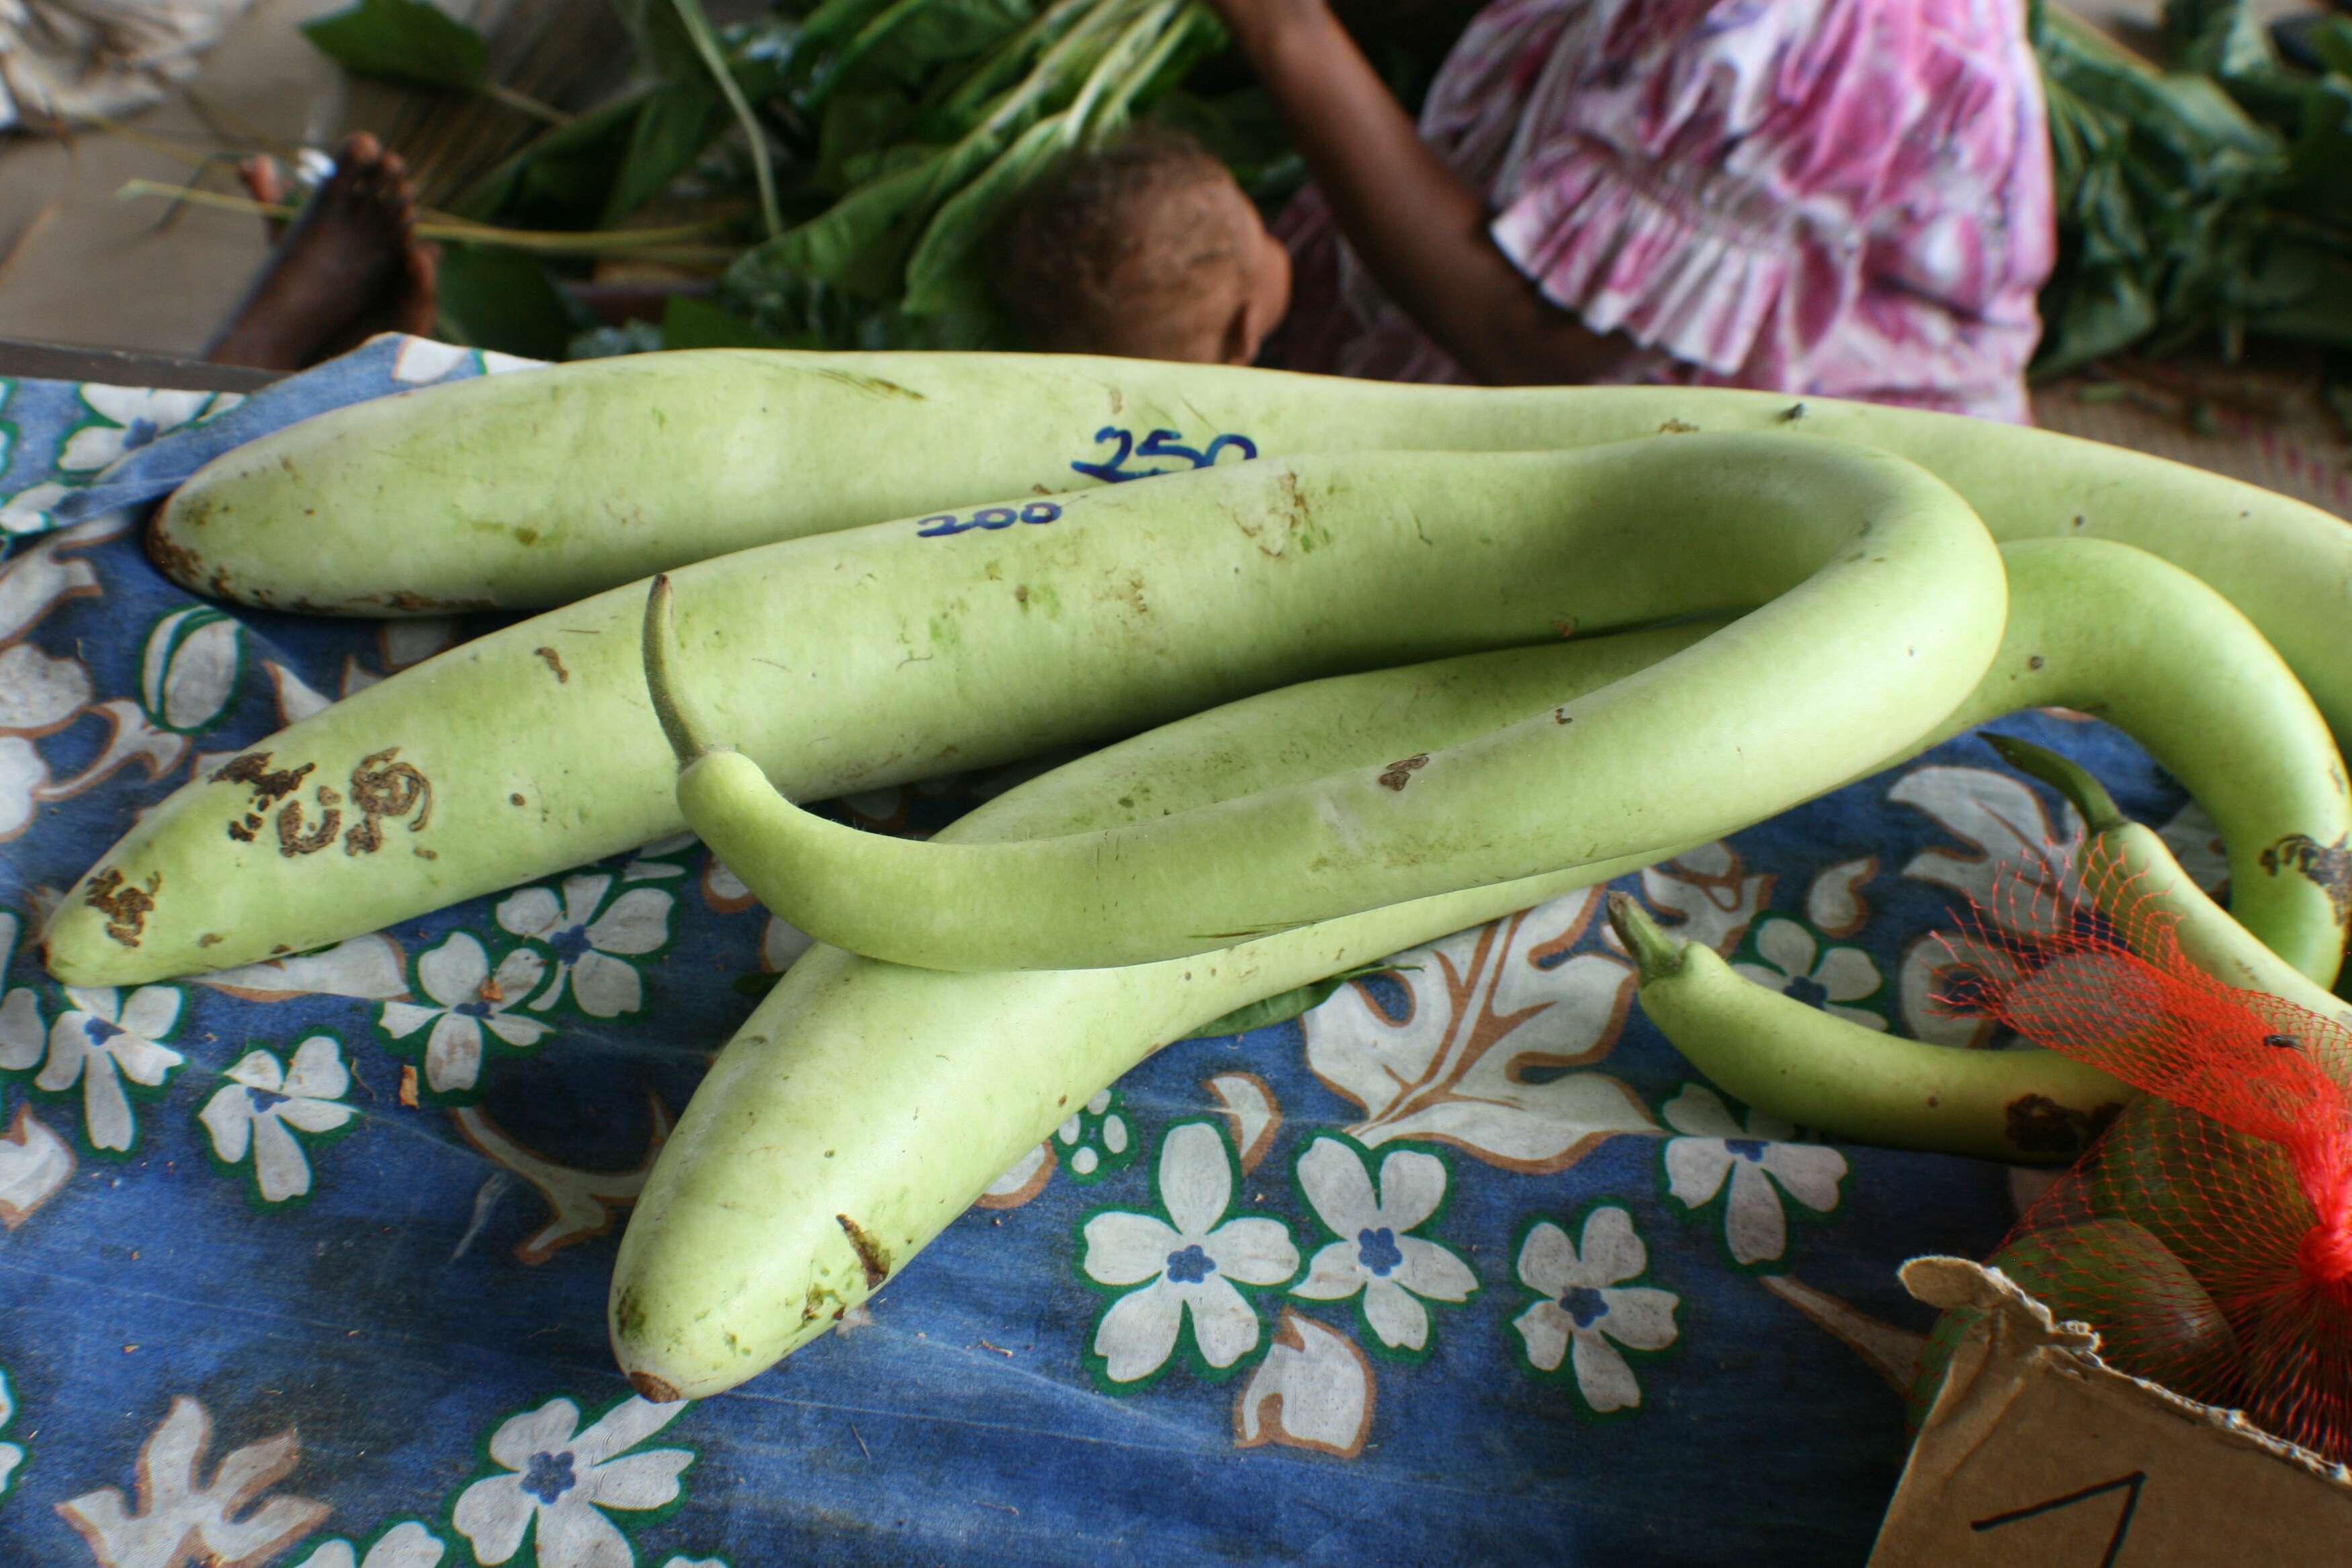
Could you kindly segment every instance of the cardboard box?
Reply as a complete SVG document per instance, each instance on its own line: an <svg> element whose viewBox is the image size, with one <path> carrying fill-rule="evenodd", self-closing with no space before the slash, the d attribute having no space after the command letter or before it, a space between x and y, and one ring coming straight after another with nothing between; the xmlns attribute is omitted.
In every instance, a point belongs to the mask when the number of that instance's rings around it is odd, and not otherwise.
<svg viewBox="0 0 2352 1568"><path fill-rule="evenodd" d="M2108 1367L2096 1357L2097 1336L2078 1325L2054 1325L2048 1310L2000 1272L1956 1258L1926 1257L1905 1265L1901 1279L1915 1298L1937 1307L1975 1306L1985 1310L1956 1351L1949 1375L1907 1460L1870 1562L1870 1568L2184 1568L2194 1565L2352 1565L2352 1471L2252 1427L2236 1414L2196 1403Z"/></svg>

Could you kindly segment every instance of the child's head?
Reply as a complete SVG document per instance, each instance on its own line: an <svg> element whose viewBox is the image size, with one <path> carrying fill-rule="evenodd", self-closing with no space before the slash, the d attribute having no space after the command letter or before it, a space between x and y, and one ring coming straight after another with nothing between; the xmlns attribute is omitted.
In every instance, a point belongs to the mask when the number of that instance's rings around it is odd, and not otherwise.
<svg viewBox="0 0 2352 1568"><path fill-rule="evenodd" d="M1034 349L1203 363L1248 363L1289 306L1289 258L1222 163L1189 136L1144 127L1106 149L1075 157L1031 190L994 236L994 287L998 299Z"/></svg>

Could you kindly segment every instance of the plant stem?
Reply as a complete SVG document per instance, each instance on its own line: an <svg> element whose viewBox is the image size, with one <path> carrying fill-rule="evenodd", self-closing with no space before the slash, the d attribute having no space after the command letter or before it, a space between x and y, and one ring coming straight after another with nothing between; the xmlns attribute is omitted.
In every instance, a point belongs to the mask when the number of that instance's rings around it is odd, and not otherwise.
<svg viewBox="0 0 2352 1568"><path fill-rule="evenodd" d="M419 237L432 240L488 245L546 255L588 255L665 249L709 249L723 256L735 254L733 247L695 247L683 244L724 231L730 220L715 219L672 226L575 232L543 231L506 228L453 219L420 222L414 230ZM133 178L117 191L118 199L164 197L188 204L266 217L290 219L299 215L300 207Z"/></svg>
<svg viewBox="0 0 2352 1568"><path fill-rule="evenodd" d="M698 0L671 0L683 27L746 134L752 162L765 232L772 239L783 231L764 131L732 76Z"/></svg>

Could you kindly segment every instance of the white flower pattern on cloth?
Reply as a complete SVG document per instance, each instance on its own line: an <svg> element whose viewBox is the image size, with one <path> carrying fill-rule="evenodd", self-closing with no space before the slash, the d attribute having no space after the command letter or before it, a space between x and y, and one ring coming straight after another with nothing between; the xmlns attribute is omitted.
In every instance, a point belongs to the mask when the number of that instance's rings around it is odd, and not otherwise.
<svg viewBox="0 0 2352 1568"><path fill-rule="evenodd" d="M1713 1089L1690 1083L1661 1109L1664 1121L1680 1135L1665 1141L1662 1155L1672 1197L1692 1211L1710 1204L1730 1178L1724 1234L1733 1259L1743 1268L1780 1258L1786 1248L1786 1222L1780 1197L1781 1190L1814 1212L1828 1213L1840 1202L1839 1184L1849 1170L1842 1154L1824 1144L1795 1142L1796 1129L1790 1123L1760 1112L1750 1112L1744 1128Z"/></svg>
<svg viewBox="0 0 2352 1568"><path fill-rule="evenodd" d="M130 1150L137 1137L136 1118L121 1080L156 1089L184 1058L159 1042L176 1026L183 999L177 987L143 985L123 999L116 988L67 986L63 991L69 1006L57 1017L48 1033L47 1058L34 1082L43 1091L58 1095L81 1083L86 1135L93 1149L119 1152ZM13 1030L0 1047L0 1068L24 1068L33 1064L23 1039Z"/></svg>
<svg viewBox="0 0 2352 1568"><path fill-rule="evenodd" d="M1881 988L1883 980L1870 956L1861 948L1833 944L1823 952L1811 932L1797 921L1780 917L1764 922L1756 935L1756 949L1764 964L1738 963L1732 966L1743 977L1853 1024L1879 1030L1888 1027L1885 1016L1868 1010L1843 1005L1871 995Z"/></svg>
<svg viewBox="0 0 2352 1568"><path fill-rule="evenodd" d="M51 784L50 769L35 742L72 723L92 699L93 689L87 668L78 659L52 658L30 643L19 641L0 647L0 839L12 837L30 826L37 805Z"/></svg>
<svg viewBox="0 0 2352 1568"><path fill-rule="evenodd" d="M75 488L52 480L36 484L7 497L5 502L0 502L0 533L32 533L45 531L53 525L52 510Z"/></svg>
<svg viewBox="0 0 2352 1568"><path fill-rule="evenodd" d="M680 1493L679 1475L696 1458L688 1448L657 1448L636 1454L626 1452L668 1425L686 1406L685 1401L657 1405L632 1395L583 1431L577 1429L581 1412L572 1399L560 1397L504 1421L488 1442L489 1457L507 1472L475 1480L457 1499L450 1521L467 1537L478 1562L494 1568L512 1559L530 1534L537 1568L635 1568L635 1553L625 1535L602 1510L646 1510L674 1502Z"/></svg>
<svg viewBox="0 0 2352 1568"><path fill-rule="evenodd" d="M1391 1151L1381 1161L1377 1186L1359 1150L1341 1139L1326 1135L1315 1138L1295 1163L1300 1188L1322 1224L1338 1238L1319 1249L1309 1261L1307 1278L1290 1289L1292 1297L1333 1301L1359 1295L1367 1324L1383 1346L1422 1352L1429 1344L1429 1315L1422 1299L1460 1303L1479 1288L1475 1270L1453 1250L1433 1240L1408 1234L1434 1216L1445 1196L1448 1174L1444 1163L1434 1154L1414 1150Z"/></svg>
<svg viewBox="0 0 2352 1568"><path fill-rule="evenodd" d="M352 1081L337 1040L328 1035L314 1035L301 1041L293 1053L290 1068L267 1048L253 1049L226 1071L227 1082L214 1093L198 1114L220 1162L234 1167L251 1154L256 1188L264 1203L278 1204L310 1192L311 1165L296 1133L323 1134L345 1127L356 1110L341 1102Z"/></svg>
<svg viewBox="0 0 2352 1568"><path fill-rule="evenodd" d="M362 1558L354 1543L341 1538L326 1541L293 1568L438 1568L446 1552L446 1544L420 1521L408 1520L396 1523L374 1541Z"/></svg>
<svg viewBox="0 0 2352 1568"><path fill-rule="evenodd" d="M57 460L57 468L63 472L89 472L105 469L163 434L194 421L210 411L223 412L243 400L240 395L219 400L210 392L160 389L138 389L85 384L79 394L96 418L71 433Z"/></svg>
<svg viewBox="0 0 2352 1568"><path fill-rule="evenodd" d="M0 1442L0 1500L6 1497L14 1471L25 1458L25 1449L16 1442ZM13 1394L5 1370L0 1370L0 1430L5 1430L15 1413Z"/></svg>
<svg viewBox="0 0 2352 1568"><path fill-rule="evenodd" d="M1516 1265L1518 1279L1539 1297L1513 1321L1534 1368L1553 1373L1568 1359L1583 1405L1597 1415L1634 1408L1641 1405L1641 1388L1621 1348L1643 1352L1660 1352L1675 1341L1677 1295L1656 1287L1634 1284L1648 1267L1646 1251L1625 1209L1610 1205L1593 1209L1584 1220L1580 1245L1549 1220L1532 1226L1521 1245Z"/></svg>
<svg viewBox="0 0 2352 1568"><path fill-rule="evenodd" d="M544 944L555 960L554 974L544 990L528 1003L532 1011L545 1011L562 999L567 980L580 1009L594 1017L610 1018L638 1011L643 1005L642 978L626 958L653 952L667 942L672 894L655 888L638 887L624 892L607 906L604 900L615 881L610 873L572 875L562 883L562 896L542 886L524 889L501 901L496 913L499 925L511 933Z"/></svg>
<svg viewBox="0 0 2352 1568"><path fill-rule="evenodd" d="M393 1040L405 1039L430 1022L432 1027L425 1044L425 1078L436 1094L470 1090L478 1081L484 1051L484 1029L509 1046L522 1050L539 1044L551 1026L510 1012L537 988L546 970L544 958L530 949L518 949L502 957L494 974L482 943L468 932L459 931L419 957L416 965L417 984L434 1005L395 1001L385 1003L378 1025Z"/></svg>
<svg viewBox="0 0 2352 1568"><path fill-rule="evenodd" d="M1168 1217L1113 1209L1094 1215L1084 1224L1081 1268L1087 1278L1101 1287L1138 1287L1117 1296L1101 1315L1091 1346L1107 1383L1134 1384L1160 1372L1174 1353L1187 1317L1201 1360L1216 1373L1229 1369L1258 1346L1262 1333L1257 1310L1234 1282L1263 1288L1286 1284L1298 1269L1299 1257L1283 1221L1265 1216L1225 1217L1234 1187L1234 1162L1222 1131L1210 1122L1176 1124L1164 1136L1157 1173L1158 1194Z"/></svg>

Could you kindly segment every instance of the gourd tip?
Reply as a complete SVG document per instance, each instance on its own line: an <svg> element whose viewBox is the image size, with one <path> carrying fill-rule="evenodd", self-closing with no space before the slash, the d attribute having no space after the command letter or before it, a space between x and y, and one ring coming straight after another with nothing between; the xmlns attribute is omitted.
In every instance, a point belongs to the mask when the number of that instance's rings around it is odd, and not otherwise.
<svg viewBox="0 0 2352 1568"><path fill-rule="evenodd" d="M1982 738L2007 764L2055 788L2080 813L2089 831L2096 835L2118 825L2125 819L2112 797L2094 775L2077 763L2046 748L2015 737L1986 732Z"/></svg>
<svg viewBox="0 0 2352 1568"><path fill-rule="evenodd" d="M1613 890L1607 897L1607 913L1611 925L1639 967L1641 983L1646 984L1681 971L1684 945L1667 935L1632 896Z"/></svg>

